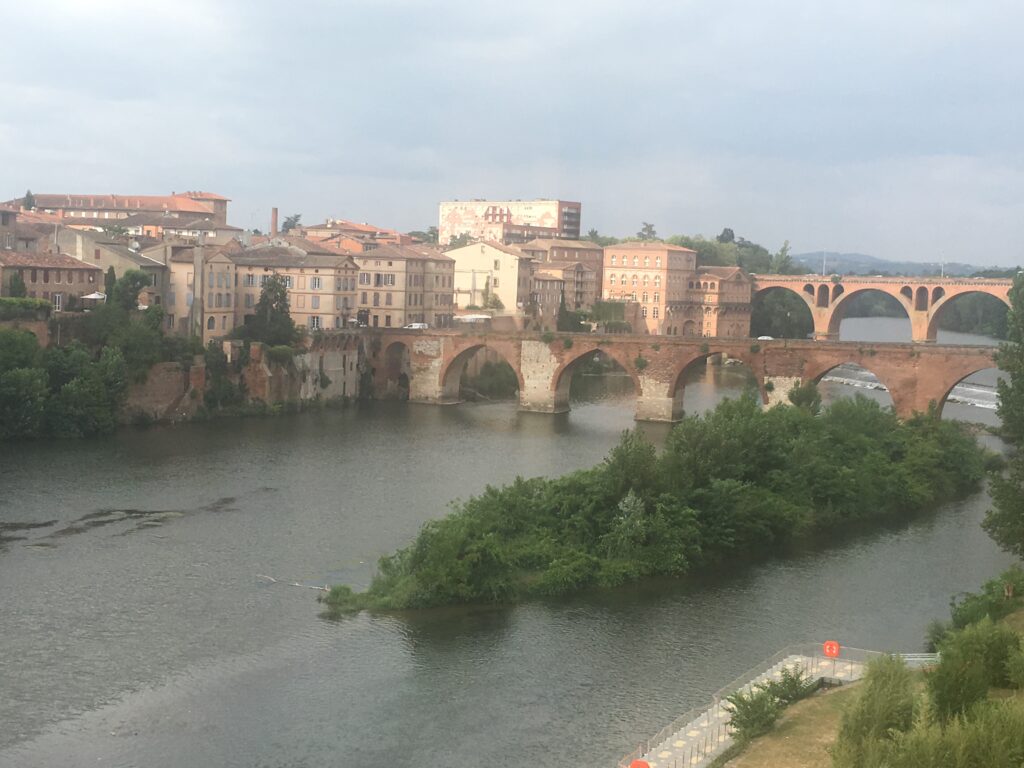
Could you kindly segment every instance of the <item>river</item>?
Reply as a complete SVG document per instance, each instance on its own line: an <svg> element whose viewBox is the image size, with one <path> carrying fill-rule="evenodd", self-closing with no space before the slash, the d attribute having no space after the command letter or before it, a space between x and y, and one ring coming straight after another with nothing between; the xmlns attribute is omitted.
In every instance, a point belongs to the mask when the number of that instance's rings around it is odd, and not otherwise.
<svg viewBox="0 0 1024 768"><path fill-rule="evenodd" d="M125 431L106 440L0 447L4 494L0 498L0 767L69 766L541 766L610 766L641 739L786 643L833 638L856 648L916 650L930 619L947 617L949 595L976 587L1011 562L978 527L989 501L985 493L945 506L923 520L835 543L827 549L760 564L698 584L662 583L495 609L462 608L391 617L319 618L313 590L266 581L261 574L309 585L339 582L366 585L377 557L409 542L425 520L445 514L448 502L520 475L559 474L600 461L631 421L631 399L614 396L575 404L570 415L518 414L511 403L477 403L448 408L376 402L338 412ZM731 366L708 366L687 388L688 408L704 409L725 394L742 392L745 374ZM664 439L664 426L646 427L652 440Z"/></svg>

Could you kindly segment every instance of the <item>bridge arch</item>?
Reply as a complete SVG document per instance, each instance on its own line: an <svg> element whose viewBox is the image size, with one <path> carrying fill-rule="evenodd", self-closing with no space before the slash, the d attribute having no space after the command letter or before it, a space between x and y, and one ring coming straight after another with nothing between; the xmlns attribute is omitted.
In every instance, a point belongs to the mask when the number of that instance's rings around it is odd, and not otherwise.
<svg viewBox="0 0 1024 768"><path fill-rule="evenodd" d="M375 371L376 387L379 396L403 399L408 399L409 394L411 375L410 350L406 343L397 340L391 342L384 348L382 358L383 363L379 370Z"/></svg>
<svg viewBox="0 0 1024 768"><path fill-rule="evenodd" d="M792 286L782 285L771 285L757 291L751 300L750 335L755 336L769 335L775 338L805 338L815 330L813 303L814 286L807 284L802 294Z"/></svg>
<svg viewBox="0 0 1024 768"><path fill-rule="evenodd" d="M556 410L561 411L569 410L570 392L571 381L575 373L583 363L600 355L607 357L616 363L631 378L635 397L642 397L642 383L634 364L621 350L596 346L588 349L582 349L565 358L555 371L551 381L551 389L554 399L554 406Z"/></svg>
<svg viewBox="0 0 1024 768"><path fill-rule="evenodd" d="M993 365L985 367L977 368L966 373L947 387L943 395L936 402L936 408L939 415L941 416L955 388L960 385L970 384L967 380L979 374L983 373L992 372L992 385L995 386L995 381L1007 375ZM969 398L971 393L969 391L964 393ZM993 393L985 393L990 395Z"/></svg>
<svg viewBox="0 0 1024 768"><path fill-rule="evenodd" d="M487 349L497 354L511 367L517 378L518 389L521 394L524 389L524 382L522 372L515 357L508 354L508 350L499 345L488 344L485 340L480 342L471 342L457 351L442 366L440 377L440 387L442 402L457 402L460 398L460 389L462 376L471 358L482 349Z"/></svg>
<svg viewBox="0 0 1024 768"><path fill-rule="evenodd" d="M694 375L702 364L710 365L711 359L722 353L711 348L709 351L691 355L679 362L673 369L669 377L668 393L672 400L672 409L674 418L681 418L684 412L687 384L694 385ZM747 373L750 388L756 387L761 404L765 405L769 402L768 393L764 387L763 377L758 376L755 361L751 358L732 350L728 356L728 361L733 361ZM709 400L716 406L721 400L736 394L742 395L746 387L726 387L728 393L723 397L717 392L709 395ZM717 390L721 385L721 381L714 385ZM732 364L726 361L723 367L728 367Z"/></svg>
<svg viewBox="0 0 1024 768"><path fill-rule="evenodd" d="M935 287L933 294L940 292L937 299L933 299L932 306L927 328L927 339L932 342L936 339L942 317L949 315L947 311L950 306L955 306L960 299L969 296L978 296L989 297L982 301L1001 304L1008 311L1010 307L1008 299L988 291L971 289L947 293L940 287Z"/></svg>
<svg viewBox="0 0 1024 768"><path fill-rule="evenodd" d="M912 321L913 292L908 299L909 286L905 286L898 295L886 290L869 286L855 288L845 292L841 295L836 303L832 305L828 320L828 336L838 339L841 323L845 316L847 310L855 297L870 293L876 293L891 299L902 308L908 321Z"/></svg>
<svg viewBox="0 0 1024 768"><path fill-rule="evenodd" d="M885 391L890 402L881 405L889 405L897 411L897 400L900 396L899 392L894 391L884 376L879 374L876 369L863 364L863 360L850 358L841 360L835 359L807 371L803 379L804 382L812 382L819 386L824 378L844 366L850 367L870 374L875 380L878 386L871 386L872 382L868 379L864 379L864 386L860 387L866 391ZM837 386L850 386L850 396L856 396L857 386L837 383Z"/></svg>

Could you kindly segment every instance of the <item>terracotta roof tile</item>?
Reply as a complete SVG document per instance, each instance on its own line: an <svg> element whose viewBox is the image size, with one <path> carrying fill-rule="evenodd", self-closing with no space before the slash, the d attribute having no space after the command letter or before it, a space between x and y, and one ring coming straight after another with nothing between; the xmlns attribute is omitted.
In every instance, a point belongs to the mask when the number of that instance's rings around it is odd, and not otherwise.
<svg viewBox="0 0 1024 768"><path fill-rule="evenodd" d="M74 269L85 269L100 272L100 268L67 255L42 253L19 252L4 249L0 251L0 266L9 267Z"/></svg>

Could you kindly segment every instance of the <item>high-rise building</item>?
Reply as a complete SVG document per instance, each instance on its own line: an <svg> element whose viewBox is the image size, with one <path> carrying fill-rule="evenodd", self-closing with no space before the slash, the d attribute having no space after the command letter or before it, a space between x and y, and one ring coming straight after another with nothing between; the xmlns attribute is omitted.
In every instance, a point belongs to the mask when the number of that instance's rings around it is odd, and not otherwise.
<svg viewBox="0 0 1024 768"><path fill-rule="evenodd" d="M490 240L505 244L524 243L537 238L555 238L578 239L580 235L581 203L559 200L540 199L536 200L495 201L479 200L440 202L439 210L438 242L445 247L455 238L466 235L475 240Z"/></svg>

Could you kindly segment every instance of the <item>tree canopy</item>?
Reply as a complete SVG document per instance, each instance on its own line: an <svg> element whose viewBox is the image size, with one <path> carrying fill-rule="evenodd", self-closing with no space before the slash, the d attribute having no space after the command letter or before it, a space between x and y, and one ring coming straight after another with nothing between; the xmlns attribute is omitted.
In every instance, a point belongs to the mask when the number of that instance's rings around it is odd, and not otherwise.
<svg viewBox="0 0 1024 768"><path fill-rule="evenodd" d="M298 338L298 332L290 313L287 286L283 278L277 275L270 275L262 287L260 297L256 305L254 314L247 318L247 323L236 330L234 336L264 343L269 346L292 345Z"/></svg>
<svg viewBox="0 0 1024 768"><path fill-rule="evenodd" d="M286 234L301 224L302 213L286 216L281 228L281 233Z"/></svg>

